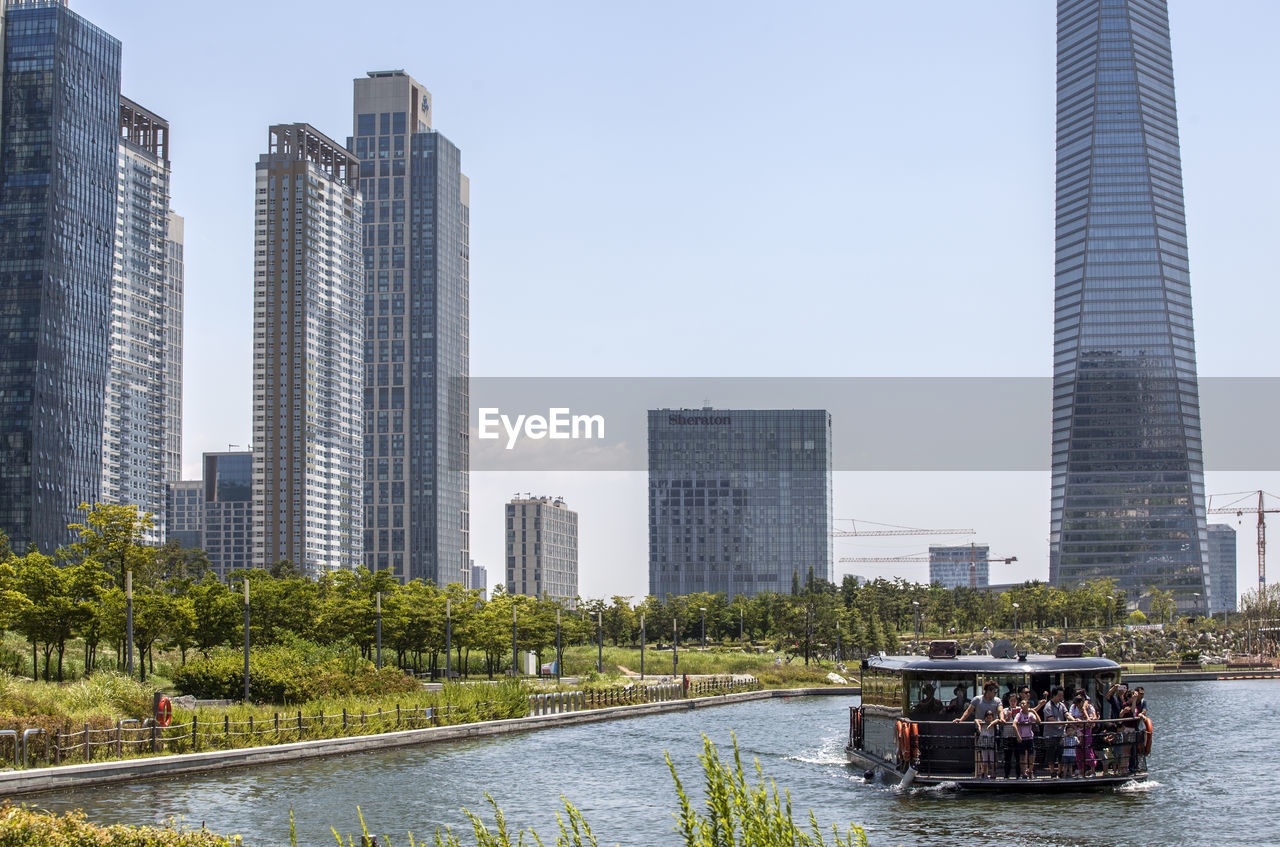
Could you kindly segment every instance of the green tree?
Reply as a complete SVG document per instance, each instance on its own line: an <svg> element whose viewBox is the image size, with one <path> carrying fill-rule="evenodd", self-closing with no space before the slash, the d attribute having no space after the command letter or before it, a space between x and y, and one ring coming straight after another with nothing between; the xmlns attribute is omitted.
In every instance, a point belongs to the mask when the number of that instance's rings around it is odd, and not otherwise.
<svg viewBox="0 0 1280 847"><path fill-rule="evenodd" d="M133 571L135 584L147 584L155 578L155 549L146 545L145 536L154 526L152 513L138 511L138 507L99 503L92 505L83 502L78 509L85 513L84 522L69 524L68 528L78 532L80 540L70 546L68 553L72 561L81 562L90 558L96 559L106 570L116 585L124 587L126 571Z"/></svg>

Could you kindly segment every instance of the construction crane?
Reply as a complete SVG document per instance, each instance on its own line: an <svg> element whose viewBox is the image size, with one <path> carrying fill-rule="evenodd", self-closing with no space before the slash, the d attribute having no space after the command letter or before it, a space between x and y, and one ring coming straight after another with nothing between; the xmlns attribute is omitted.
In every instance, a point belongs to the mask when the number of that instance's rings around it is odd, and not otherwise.
<svg viewBox="0 0 1280 847"><path fill-rule="evenodd" d="M849 537L933 535L973 535L977 533L972 529L928 529L900 526L869 521L860 521L882 529L858 529L858 521L854 519L839 519L849 521L854 527L849 530L837 530L833 532L833 537Z"/></svg>
<svg viewBox="0 0 1280 847"><path fill-rule="evenodd" d="M899 557L842 557L839 561L843 563L930 563L932 558L925 554L913 554ZM968 561L969 567L969 588L977 588L977 575L976 564L983 563L1010 564L1018 561L1017 556L1003 557L991 557L977 558L976 553L976 545L971 544L971 553Z"/></svg>
<svg viewBox="0 0 1280 847"><path fill-rule="evenodd" d="M1257 513L1257 547L1259 588L1265 587L1265 558L1266 544L1265 513L1280 513L1280 507L1270 508L1265 507L1264 496L1277 500L1276 495L1267 493L1261 490L1246 492L1240 492L1211 496L1209 501L1211 505L1213 497L1225 498L1232 497L1238 498L1225 506L1215 508L1211 507L1206 510L1207 514L1233 514L1241 518L1245 512ZM1244 500L1251 500L1256 496L1257 506L1245 505Z"/></svg>

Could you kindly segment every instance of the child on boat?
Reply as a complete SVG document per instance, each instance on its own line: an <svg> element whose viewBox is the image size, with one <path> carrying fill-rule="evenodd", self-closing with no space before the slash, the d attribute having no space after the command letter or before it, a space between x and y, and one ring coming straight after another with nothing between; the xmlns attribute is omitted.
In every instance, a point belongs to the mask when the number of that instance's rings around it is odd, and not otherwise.
<svg viewBox="0 0 1280 847"><path fill-rule="evenodd" d="M978 760L976 771L976 776L981 778L995 779L995 754L996 726L1001 722L993 709L987 709L984 717L975 721L978 734L977 740Z"/></svg>

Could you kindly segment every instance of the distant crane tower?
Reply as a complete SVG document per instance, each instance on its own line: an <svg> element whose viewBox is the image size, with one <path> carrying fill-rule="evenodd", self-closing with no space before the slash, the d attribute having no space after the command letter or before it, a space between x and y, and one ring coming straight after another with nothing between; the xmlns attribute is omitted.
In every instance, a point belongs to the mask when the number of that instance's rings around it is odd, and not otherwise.
<svg viewBox="0 0 1280 847"><path fill-rule="evenodd" d="M846 520L854 526L849 530L837 530L832 533L834 537L900 536L923 535L973 535L977 533L972 529L928 529L916 528L886 524L869 521L861 521L861 523L883 528L880 529L861 530L857 528L858 521L854 519L838 519Z"/></svg>
<svg viewBox="0 0 1280 847"><path fill-rule="evenodd" d="M907 556L893 557L842 557L839 561L843 563L929 563L932 559L926 554L912 554ZM976 563L984 563L1010 564L1018 561L1017 556L976 558L976 545L971 545L971 551L969 561L969 588L977 588L977 578Z"/></svg>
<svg viewBox="0 0 1280 847"><path fill-rule="evenodd" d="M1207 514L1233 514L1241 518L1245 512L1257 512L1257 551L1259 588L1264 587L1266 582L1265 573L1266 540L1265 513L1280 513L1280 507L1267 508L1264 501L1265 496L1275 500L1280 498L1261 490L1246 492L1240 492L1210 496L1210 504L1213 497L1227 498L1232 497L1238 498L1225 506L1215 508L1211 507L1206 510ZM1251 500L1256 494L1257 501L1256 509L1243 503L1247 499Z"/></svg>

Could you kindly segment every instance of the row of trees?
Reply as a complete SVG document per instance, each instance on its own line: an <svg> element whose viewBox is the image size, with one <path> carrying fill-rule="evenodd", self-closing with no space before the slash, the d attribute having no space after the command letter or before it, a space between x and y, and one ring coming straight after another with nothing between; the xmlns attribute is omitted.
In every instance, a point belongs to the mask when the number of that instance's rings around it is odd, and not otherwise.
<svg viewBox="0 0 1280 847"><path fill-rule="evenodd" d="M465 672L475 651L490 674L510 666L513 618L518 649L535 653L540 661L553 652L558 630L563 644L590 643L597 638L597 620L605 638L616 645L639 643L642 625L647 642L755 642L803 655L807 663L819 656L855 656L896 649L900 633L936 634L1022 627L1107 625L1125 620L1124 597L1112 580L1098 580L1067 591L1033 581L1002 593L880 579L864 584L849 576L839 585L796 574L790 593L767 592L746 598L707 593L640 599L623 596L577 602L573 609L549 600L507 595L500 586L488 601L456 584L443 588L417 581L401 586L387 571L339 571L314 580L301 576L289 562L232 573L226 585L210 572L203 552L145 544L152 519L134 507L84 504L84 523L73 525L80 539L51 558L34 551L19 556L0 545L0 628L19 631L30 644L33 668L41 655L45 679L63 679L67 644L82 639L86 674L98 665L101 646L110 645L120 662L126 631L125 573L133 574L133 631L143 677L154 668L155 646L175 649L185 664L188 652L238 645L243 638L242 581L250 583L250 640L265 645L301 638L322 643L350 641L367 657L373 657L381 602L382 643L388 660L420 672L444 666L446 642L454 649L453 666Z"/></svg>

